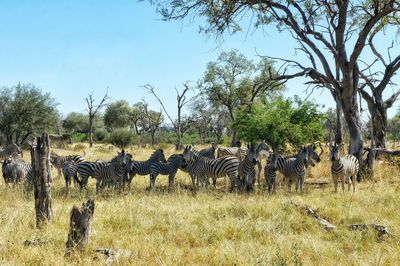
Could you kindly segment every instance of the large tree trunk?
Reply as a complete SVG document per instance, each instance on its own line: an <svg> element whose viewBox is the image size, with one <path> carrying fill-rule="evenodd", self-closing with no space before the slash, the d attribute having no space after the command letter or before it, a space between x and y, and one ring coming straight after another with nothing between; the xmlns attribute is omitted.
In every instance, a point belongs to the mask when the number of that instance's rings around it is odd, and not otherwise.
<svg viewBox="0 0 400 266"><path fill-rule="evenodd" d="M335 142L339 144L339 143L343 143L343 133L342 116L343 112L342 107L340 103L339 99L335 98L336 106L336 117Z"/></svg>
<svg viewBox="0 0 400 266"><path fill-rule="evenodd" d="M372 131L375 147L380 148L386 148L386 142L387 120L387 109L383 106L384 104L382 101L381 103L377 103L376 105L368 103L368 108L371 116L372 124Z"/></svg>
<svg viewBox="0 0 400 266"><path fill-rule="evenodd" d="M340 102L342 107L342 110L348 126L349 130L350 140L349 153L355 156L359 161L360 165L360 169L359 174L357 178L358 181L361 181L361 177L363 174L365 166L363 158L363 141L361 128L361 124L359 110L357 102L357 94L353 93L352 95L345 94L341 96Z"/></svg>
<svg viewBox="0 0 400 266"><path fill-rule="evenodd" d="M50 141L49 137L47 133L43 133L42 137L37 137L35 142L32 146L31 150L32 166L32 170L35 202L36 222L38 228L42 227L44 223L51 221L52 217L52 210L51 185L52 179L51 175L50 154Z"/></svg>
<svg viewBox="0 0 400 266"><path fill-rule="evenodd" d="M181 127L180 123L177 127L176 131L177 137L176 150L182 150L183 146L182 145L182 134Z"/></svg>

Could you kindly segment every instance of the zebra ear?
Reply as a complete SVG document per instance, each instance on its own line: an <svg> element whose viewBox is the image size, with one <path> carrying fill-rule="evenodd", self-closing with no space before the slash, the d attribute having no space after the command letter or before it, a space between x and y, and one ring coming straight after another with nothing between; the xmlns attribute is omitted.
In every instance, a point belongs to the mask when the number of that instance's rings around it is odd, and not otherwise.
<svg viewBox="0 0 400 266"><path fill-rule="evenodd" d="M123 156L125 154L125 150L123 149L121 153Z"/></svg>

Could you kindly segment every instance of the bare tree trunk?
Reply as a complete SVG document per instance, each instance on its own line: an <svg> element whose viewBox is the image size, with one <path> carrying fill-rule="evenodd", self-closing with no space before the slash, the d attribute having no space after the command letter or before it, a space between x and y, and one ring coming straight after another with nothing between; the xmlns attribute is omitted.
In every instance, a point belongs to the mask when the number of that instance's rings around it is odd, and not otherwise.
<svg viewBox="0 0 400 266"><path fill-rule="evenodd" d="M368 104L369 111L371 116L372 124L373 139L374 141L375 147L380 148L386 148L386 142L387 120L387 109L379 104L375 105L372 105Z"/></svg>
<svg viewBox="0 0 400 266"><path fill-rule="evenodd" d="M355 156L359 161L360 165L360 169L359 173L357 177L357 181L361 181L365 168L365 164L363 158L363 140L361 132L361 123L358 105L357 100L357 95L353 93L350 97L347 95L342 95L341 100L340 98L343 113L349 128L350 142L349 153Z"/></svg>
<svg viewBox="0 0 400 266"><path fill-rule="evenodd" d="M336 106L336 127L335 142L339 144L339 143L343 143L343 132L342 117L343 111L339 100L335 98Z"/></svg>
<svg viewBox="0 0 400 266"><path fill-rule="evenodd" d="M94 146L93 145L93 117L89 117L89 139L90 147Z"/></svg>
<svg viewBox="0 0 400 266"><path fill-rule="evenodd" d="M66 244L66 255L69 255L73 249L81 250L88 244L90 236L93 217L95 205L94 200L90 199L83 203L80 209L74 205L71 212L70 219L70 227L68 237Z"/></svg>
<svg viewBox="0 0 400 266"><path fill-rule="evenodd" d="M151 143L153 147L155 144L155 134L156 132L155 131L151 131Z"/></svg>
<svg viewBox="0 0 400 266"><path fill-rule="evenodd" d="M31 151L32 164L32 168L34 191L35 202L36 222L37 227L39 228L47 222L51 221L52 217L52 208L51 204L52 200L51 195L51 181L52 183L50 160L50 141L49 137L47 133L43 133L41 137L37 137L35 142L32 146Z"/></svg>
<svg viewBox="0 0 400 266"><path fill-rule="evenodd" d="M182 150L183 147L182 142L182 134L181 127L180 123L179 123L176 130L177 137L176 150Z"/></svg>

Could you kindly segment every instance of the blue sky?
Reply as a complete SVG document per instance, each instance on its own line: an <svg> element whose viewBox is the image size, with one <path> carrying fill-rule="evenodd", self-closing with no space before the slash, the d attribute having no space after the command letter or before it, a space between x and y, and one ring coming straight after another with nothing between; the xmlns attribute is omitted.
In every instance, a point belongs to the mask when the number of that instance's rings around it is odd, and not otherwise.
<svg viewBox="0 0 400 266"><path fill-rule="evenodd" d="M150 82L166 103L167 108L174 116L175 112L175 94L174 87L181 88L184 81L192 81L193 85L203 75L207 62L216 60L220 52L235 48L250 58L257 59L256 52L281 57L295 56L291 39L287 34L277 34L272 27L266 32L245 33L232 36L226 36L224 42L219 43L213 38L198 33L199 20L188 19L184 21L162 22L154 7L145 2L123 0L113 1L76 0L62 1L16 1L4 0L0 12L0 86L11 86L19 83L32 83L50 93L59 103L59 110L64 114L74 111L79 112L85 111L84 99L89 92L94 92L95 97L100 98L108 87L109 93L113 100L124 99L132 103L140 101L144 97L153 109L159 110L157 102L140 86ZM301 80L290 81L286 96L297 94L304 98L306 94ZM317 91L310 98L318 103L333 106L330 94ZM394 114L398 108L397 103L390 113Z"/></svg>

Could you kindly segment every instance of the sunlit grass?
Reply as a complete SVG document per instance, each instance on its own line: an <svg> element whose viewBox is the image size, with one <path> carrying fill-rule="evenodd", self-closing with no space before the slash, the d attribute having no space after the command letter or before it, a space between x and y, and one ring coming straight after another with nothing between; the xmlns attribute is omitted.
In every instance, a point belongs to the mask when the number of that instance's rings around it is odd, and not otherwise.
<svg viewBox="0 0 400 266"><path fill-rule="evenodd" d="M81 205L87 196L72 188L68 196L64 188L64 180L53 171L54 180L52 189L54 219L46 228L40 231L35 228L35 221L33 195L26 196L20 188L5 188L2 181L0 187L0 265L39 264L52 265L81 264L104 264L104 257L93 252L95 248L103 247L124 249L132 252L131 256L119 259L118 264L151 265L324 265L394 265L400 261L399 245L398 240L388 238L379 242L374 232L354 232L346 229L346 225L353 223L378 223L386 225L395 235L400 235L400 214L398 210L400 203L400 177L398 164L377 164L375 180L358 184L356 194L346 192L334 194L332 184L319 188L307 186L303 195L289 194L282 189L272 196L260 188L252 195L226 193L224 179L219 180L218 188L196 193L191 190L191 182L187 174L178 171L175 189L169 192L167 176L158 176L154 191L147 191L148 177L138 176L134 178L132 191L128 194L107 190L98 195L94 195L94 179L90 180L89 194L96 200L92 235L87 249L69 258L64 257L65 246L69 224L69 214L73 205ZM84 145L75 149L54 151L60 154L84 154L88 160L111 159L118 149L111 146L97 145L90 149ZM327 232L313 219L286 203L291 201L316 207L322 216L339 227L334 232ZM308 178L331 181L329 163L325 157L322 162L310 171ZM136 160L144 160L153 152L152 148L128 148ZM47 240L45 245L25 247L22 242L36 238ZM173 147L163 147L167 157L174 152ZM27 151L25 160L30 160Z"/></svg>

